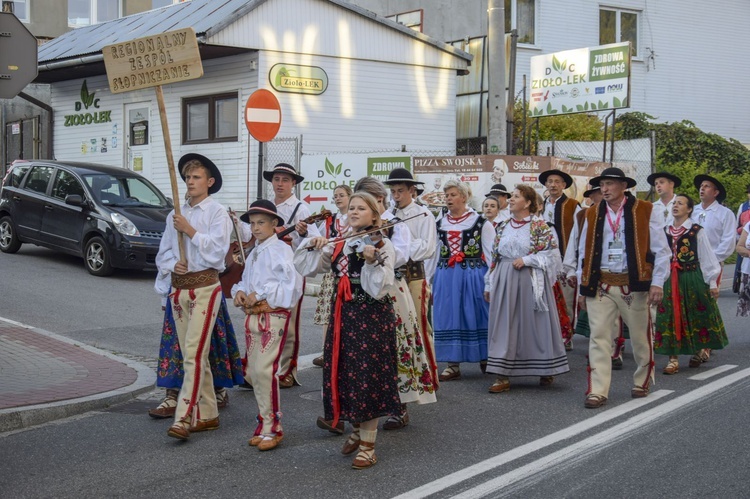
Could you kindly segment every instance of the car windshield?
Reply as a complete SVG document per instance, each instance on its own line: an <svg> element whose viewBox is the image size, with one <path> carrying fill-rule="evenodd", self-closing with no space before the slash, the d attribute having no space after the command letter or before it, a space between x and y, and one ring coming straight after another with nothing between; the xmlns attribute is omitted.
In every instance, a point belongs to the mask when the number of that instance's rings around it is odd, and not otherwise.
<svg viewBox="0 0 750 499"><path fill-rule="evenodd" d="M172 206L157 188L144 179L138 177L122 176L116 176L105 174L90 174L83 176L93 194L103 205L121 207L153 207L168 208Z"/></svg>

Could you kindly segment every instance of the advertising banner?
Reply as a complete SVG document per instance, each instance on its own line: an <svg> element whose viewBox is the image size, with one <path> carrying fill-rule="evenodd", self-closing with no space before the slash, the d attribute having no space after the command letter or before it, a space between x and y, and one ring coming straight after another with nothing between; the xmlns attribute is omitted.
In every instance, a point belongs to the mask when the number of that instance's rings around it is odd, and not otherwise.
<svg viewBox="0 0 750 499"><path fill-rule="evenodd" d="M583 202L583 192L588 189L588 181L591 177L598 176L602 170L610 166L610 163L575 161L546 156L513 156L481 155L477 156L433 157L412 157L415 177L425 183L425 192L420 198L422 202L434 208L445 206L443 188L449 180L456 180L468 183L472 191L472 198L468 204L479 212L486 195L494 184L501 183L511 192L519 184L530 184L543 198L547 195L545 187L537 181L539 174L550 169L558 169L570 174L574 181L573 185L564 191L568 196ZM616 164L629 176L633 176L635 172L634 165Z"/></svg>
<svg viewBox="0 0 750 499"><path fill-rule="evenodd" d="M343 184L353 188L357 180L366 176L374 176L382 181L387 179L389 172L395 168L402 167L411 171L411 157L404 156L402 152L394 152L392 157L385 153L380 153L376 156L368 154L308 155L303 155L301 161L301 174L305 179L300 185L300 199L310 204L311 212L318 212L322 208L326 208L332 211L337 211L333 202L333 191L336 186Z"/></svg>
<svg viewBox="0 0 750 499"><path fill-rule="evenodd" d="M536 117L623 108L629 107L630 73L630 42L621 43L571 50L531 57L531 92L529 104L529 116Z"/></svg>

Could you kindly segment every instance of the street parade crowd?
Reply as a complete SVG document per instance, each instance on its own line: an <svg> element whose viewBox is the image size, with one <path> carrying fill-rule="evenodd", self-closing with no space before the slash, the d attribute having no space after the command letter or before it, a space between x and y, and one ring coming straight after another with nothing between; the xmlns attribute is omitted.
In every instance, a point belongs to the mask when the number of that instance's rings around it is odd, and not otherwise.
<svg viewBox="0 0 750 499"><path fill-rule="evenodd" d="M631 389L632 398L647 397L655 379L656 353L665 357L661 373L672 376L680 371L680 356L689 356L688 367L698 367L729 342L717 303L721 279L734 279L738 316L750 316L750 192L736 214L725 206L726 188L714 177L700 174L692 180L701 195L698 201L678 192L682 179L663 171L647 177L659 198L653 203L639 199L630 192L637 182L615 166L590 179L586 208L563 192L573 184L570 174L552 169L538 175L549 196L541 200L532 186L521 184L510 190L498 183L487 192L479 213L468 204L473 195L468 184L452 179L443 186L444 206L436 215L418 200L424 186L405 168L394 169L385 182L365 176L352 188L338 185L332 193L336 211L314 214L292 192L303 179L291 165L280 163L262 176L273 185L274 200L256 200L239 218L210 197L221 189L223 177L215 164L200 154L187 154L179 160L179 169L188 190L180 215L170 213L161 243L155 287L165 308L156 385L167 389L163 401L148 413L153 417L173 419L167 435L185 441L193 433L219 428L219 410L228 404L228 388L238 385L252 388L258 406L257 425L248 443L263 452L276 448L284 438L280 390L296 385L301 305L306 277L322 276L313 322L324 327L323 356L313 361L323 369L323 410L316 426L341 435L350 427L341 453L354 455L352 467L360 470L376 464L375 446L380 419L384 430L397 430L409 424L408 405L435 403L439 384L461 380L461 364L474 363L494 378L489 393L509 392L512 378L535 377L544 388L569 371L567 355L575 333L588 337L588 387L583 406L595 410L608 402L612 370L621 369L624 343L628 338L636 366ZM241 353L228 312L227 300L244 311L245 354ZM724 261L736 251L740 258L735 276L723 275Z"/></svg>

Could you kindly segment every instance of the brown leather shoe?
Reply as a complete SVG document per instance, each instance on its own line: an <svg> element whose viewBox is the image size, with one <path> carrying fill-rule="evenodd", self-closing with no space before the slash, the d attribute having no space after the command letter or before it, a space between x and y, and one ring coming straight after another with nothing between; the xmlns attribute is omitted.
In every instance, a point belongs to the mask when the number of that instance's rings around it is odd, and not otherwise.
<svg viewBox="0 0 750 499"><path fill-rule="evenodd" d="M285 376L279 378L279 384L280 388L284 389L293 387L295 384L294 374L290 373Z"/></svg>
<svg viewBox="0 0 750 499"><path fill-rule="evenodd" d="M375 455L374 449L375 443L371 442L360 441L359 450L352 464L352 468L357 470L364 469L371 467L377 463L377 458Z"/></svg>
<svg viewBox="0 0 750 499"><path fill-rule="evenodd" d="M631 390L631 397L634 398L645 398L649 393L649 389L647 388L637 387L633 387Z"/></svg>
<svg viewBox="0 0 750 499"><path fill-rule="evenodd" d="M459 366L450 365L443 370L443 371L439 376L439 381L444 382L453 380L457 380L461 378L461 374Z"/></svg>
<svg viewBox="0 0 750 499"><path fill-rule="evenodd" d="M179 423L175 423L169 428L168 432L168 436L179 439L184 441L189 439L190 434L189 429Z"/></svg>
<svg viewBox="0 0 750 499"><path fill-rule="evenodd" d="M153 418L158 419L174 418L176 410L176 406L174 407L165 407L161 405L156 408L148 410L148 414Z"/></svg>
<svg viewBox="0 0 750 499"><path fill-rule="evenodd" d="M198 420L194 426L190 426L189 431L192 432L199 432L206 431L215 430L219 428L219 418L218 417L208 420Z"/></svg>
<svg viewBox="0 0 750 499"><path fill-rule="evenodd" d="M510 390L510 381L507 379L501 380L503 379L498 379L491 385L489 389L489 393L500 393L505 392Z"/></svg>
<svg viewBox="0 0 750 499"><path fill-rule="evenodd" d="M606 404L607 398L599 395L591 394L586 397L584 405L585 408L598 408Z"/></svg>
<svg viewBox="0 0 750 499"><path fill-rule="evenodd" d="M314 358L312 362L313 365L322 368L324 365L324 359L322 355L321 356Z"/></svg>
<svg viewBox="0 0 750 499"><path fill-rule="evenodd" d="M316 423L317 427L328 431L332 433L340 435L344 433L345 426L343 421L339 421L336 427L331 426L332 420L326 420L322 417L318 417Z"/></svg>
<svg viewBox="0 0 750 499"><path fill-rule="evenodd" d="M408 425L409 421L409 416L406 412L402 415L398 416L390 416L383 425L383 430L395 430L400 429Z"/></svg>
<svg viewBox="0 0 750 499"><path fill-rule="evenodd" d="M222 388L222 389L215 392L217 403L217 408L220 409L226 408L229 402L229 393L226 388Z"/></svg>
<svg viewBox="0 0 750 499"><path fill-rule="evenodd" d="M549 386L553 384L554 382L554 377L552 376L544 376L540 377L540 386Z"/></svg>
<svg viewBox="0 0 750 499"><path fill-rule="evenodd" d="M356 451L359 447L361 441L358 433L351 433L342 447L341 452L344 455L348 455Z"/></svg>
<svg viewBox="0 0 750 499"><path fill-rule="evenodd" d="M248 442L249 446L258 446L258 444L262 441L263 437L260 435L256 436L253 436Z"/></svg>
<svg viewBox="0 0 750 499"><path fill-rule="evenodd" d="M271 450L277 447L279 443L283 440L283 435L275 435L269 438L262 437L262 440L258 443L257 448L261 451L266 451Z"/></svg>

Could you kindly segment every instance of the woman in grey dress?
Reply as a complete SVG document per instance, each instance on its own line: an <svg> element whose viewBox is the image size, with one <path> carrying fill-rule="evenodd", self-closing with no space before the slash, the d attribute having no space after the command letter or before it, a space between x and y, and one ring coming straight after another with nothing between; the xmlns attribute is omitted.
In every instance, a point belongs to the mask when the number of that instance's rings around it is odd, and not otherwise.
<svg viewBox="0 0 750 499"><path fill-rule="evenodd" d="M562 263L553 231L540 217L530 215L537 211L537 196L533 188L527 185L518 185L509 201L511 219L499 223L493 247L491 269L485 276L485 298L490 304L488 335L488 357L487 372L497 374L497 379L489 389L490 393L501 393L510 389L510 376L539 376L541 386L547 386L553 382L554 376L568 372L569 368L561 334L559 320L552 287Z"/></svg>

